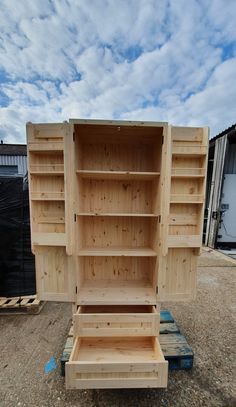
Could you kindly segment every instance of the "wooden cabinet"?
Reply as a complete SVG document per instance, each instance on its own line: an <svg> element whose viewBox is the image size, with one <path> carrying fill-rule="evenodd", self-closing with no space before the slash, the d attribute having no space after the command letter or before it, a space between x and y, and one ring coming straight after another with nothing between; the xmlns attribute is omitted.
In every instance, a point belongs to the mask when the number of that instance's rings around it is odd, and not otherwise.
<svg viewBox="0 0 236 407"><path fill-rule="evenodd" d="M164 359L158 340L159 324L159 301L192 300L196 293L196 276L197 258L201 245L208 143L208 130L204 128L173 127L166 123L70 120L67 124L27 124L32 244L32 249L36 257L37 290L40 298L45 300L68 301L74 303L74 348L66 369L66 384L68 388L80 388L165 387L167 383L167 363Z"/></svg>

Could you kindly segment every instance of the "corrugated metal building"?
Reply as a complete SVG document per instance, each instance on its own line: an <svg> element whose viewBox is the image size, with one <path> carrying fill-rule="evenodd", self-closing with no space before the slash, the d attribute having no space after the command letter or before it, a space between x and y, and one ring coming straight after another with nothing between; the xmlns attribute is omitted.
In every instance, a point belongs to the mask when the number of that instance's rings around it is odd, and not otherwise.
<svg viewBox="0 0 236 407"><path fill-rule="evenodd" d="M225 249L236 248L236 124L230 127L210 140L209 146L208 169L207 190L206 196L205 229L204 241L209 247Z"/></svg>
<svg viewBox="0 0 236 407"><path fill-rule="evenodd" d="M27 172L27 150L26 145L18 144L3 144L1 141L0 148L0 175L20 175L24 176Z"/></svg>

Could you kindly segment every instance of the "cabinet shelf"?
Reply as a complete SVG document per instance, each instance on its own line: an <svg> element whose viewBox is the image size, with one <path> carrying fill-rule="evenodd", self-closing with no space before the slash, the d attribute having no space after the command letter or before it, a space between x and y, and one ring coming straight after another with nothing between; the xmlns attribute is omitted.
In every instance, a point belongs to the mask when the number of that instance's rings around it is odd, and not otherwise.
<svg viewBox="0 0 236 407"><path fill-rule="evenodd" d="M62 141L58 141L54 140L53 142L49 141L45 142L39 142L29 143L28 145L28 149L30 152L37 153L49 153L55 154L59 152L63 152L64 148L64 144Z"/></svg>
<svg viewBox="0 0 236 407"><path fill-rule="evenodd" d="M111 217L151 217L156 218L160 215L157 214L147 213L100 213L102 212L97 213L89 212L80 212L76 215L81 216L92 216Z"/></svg>
<svg viewBox="0 0 236 407"><path fill-rule="evenodd" d="M175 176L182 176L188 178L192 177L193 176L199 176L204 177L205 175L205 168L199 167L182 167L172 167L172 177Z"/></svg>
<svg viewBox="0 0 236 407"><path fill-rule="evenodd" d="M63 217L59 218L61 217L39 217L38 219L38 223L41 224L65 224L65 218Z"/></svg>
<svg viewBox="0 0 236 407"><path fill-rule="evenodd" d="M32 192L31 196L31 200L34 201L64 201L64 192L54 192L56 193L50 192Z"/></svg>
<svg viewBox="0 0 236 407"><path fill-rule="evenodd" d="M193 178L202 179L200 178L204 179L204 175L198 174L173 174L172 173L171 178L182 178L191 179Z"/></svg>
<svg viewBox="0 0 236 407"><path fill-rule="evenodd" d="M78 302L82 305L124 305L122 304L131 305L137 305L148 304L152 305L156 304L156 294L154 289L150 281L134 280L126 280L122 281L110 280L103 280L97 281L85 280L81 288L78 293Z"/></svg>
<svg viewBox="0 0 236 407"><path fill-rule="evenodd" d="M36 175L43 176L64 176L64 171L57 170L53 171L41 171L31 170L30 173L30 175L34 175L38 176Z"/></svg>
<svg viewBox="0 0 236 407"><path fill-rule="evenodd" d="M144 172L122 171L106 171L84 170L77 170L76 172L79 176L83 178L97 179L101 179L130 180L152 180L159 176L161 172Z"/></svg>
<svg viewBox="0 0 236 407"><path fill-rule="evenodd" d="M138 247L131 248L115 247L87 247L79 250L78 251L78 255L81 256L116 256L137 257L153 257L157 256L157 254L153 249L146 247L148 248Z"/></svg>
<svg viewBox="0 0 236 407"><path fill-rule="evenodd" d="M182 156L194 157L197 156L206 156L208 151L208 146L206 145L187 145L189 146L184 145L180 145L174 144L172 148L172 156L177 156L175 155Z"/></svg>
<svg viewBox="0 0 236 407"><path fill-rule="evenodd" d="M199 194L171 194L170 204L176 203L183 204L203 204L204 202L203 195Z"/></svg>
<svg viewBox="0 0 236 407"><path fill-rule="evenodd" d="M191 200L193 201L185 200L171 200L170 204L203 204L204 202L205 201L201 201Z"/></svg>

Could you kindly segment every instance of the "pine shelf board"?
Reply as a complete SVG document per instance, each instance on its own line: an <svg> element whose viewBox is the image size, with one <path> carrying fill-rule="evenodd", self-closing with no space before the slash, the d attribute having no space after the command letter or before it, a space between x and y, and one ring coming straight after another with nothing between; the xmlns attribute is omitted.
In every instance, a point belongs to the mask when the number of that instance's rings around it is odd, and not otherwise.
<svg viewBox="0 0 236 407"><path fill-rule="evenodd" d="M31 170L30 173L30 175L48 176L64 176L64 171L57 170L53 171L41 171Z"/></svg>
<svg viewBox="0 0 236 407"><path fill-rule="evenodd" d="M188 151L175 150L173 151L172 152L172 156L180 156L185 157L183 156L190 157L203 157L207 155L207 151L194 151L196 152Z"/></svg>
<svg viewBox="0 0 236 407"><path fill-rule="evenodd" d="M196 178L200 178L204 179L205 177L204 175L198 174L173 174L172 173L171 178L184 178L189 179Z"/></svg>
<svg viewBox="0 0 236 407"><path fill-rule="evenodd" d="M106 171L84 170L77 170L76 173L83 178L96 179L105 179L128 180L132 179L141 180L152 180L156 178L160 175L160 172L145 172L123 171Z"/></svg>
<svg viewBox="0 0 236 407"><path fill-rule="evenodd" d="M35 191L31 193L31 200L34 201L64 201L65 197L64 196L64 192L54 192L56 193L50 192L39 192Z"/></svg>
<svg viewBox="0 0 236 407"><path fill-rule="evenodd" d="M64 143L60 141L56 141L54 140L53 142L49 141L43 142L30 143L28 144L28 148L29 152L38 153L51 153L55 154L59 152L63 152L64 150Z"/></svg>
<svg viewBox="0 0 236 407"><path fill-rule="evenodd" d="M185 175L189 176L194 175L200 175L204 176L205 174L205 167L178 167L172 166L172 175Z"/></svg>
<svg viewBox="0 0 236 407"><path fill-rule="evenodd" d="M154 250L150 248L140 247L141 248L135 247L131 248L113 247L85 247L87 248L83 248L78 251L78 256L116 256L137 257L153 257L157 256L157 254Z"/></svg>
<svg viewBox="0 0 236 407"><path fill-rule="evenodd" d="M34 201L64 201L64 197L50 197L46 196L48 197L32 197L31 200Z"/></svg>
<svg viewBox="0 0 236 407"><path fill-rule="evenodd" d="M201 194L171 194L170 199L170 203L178 203L185 204L192 203L200 204L204 203L203 195Z"/></svg>
<svg viewBox="0 0 236 407"><path fill-rule="evenodd" d="M176 200L172 199L170 202L170 204L203 204L204 202L203 200L199 201L195 200L190 201L182 200Z"/></svg>
<svg viewBox="0 0 236 407"><path fill-rule="evenodd" d="M76 214L79 216L92 216L111 217L155 217L153 218L160 216L157 214L147 213L113 213L91 212L80 212Z"/></svg>
<svg viewBox="0 0 236 407"><path fill-rule="evenodd" d="M139 305L148 304L152 305L156 304L156 296L154 288L151 286L151 282L147 281L133 280L127 280L121 281L113 280L101 280L99 281L85 280L82 286L78 291L78 303L84 305Z"/></svg>
<svg viewBox="0 0 236 407"><path fill-rule="evenodd" d="M46 217L42 218L40 216L37 220L38 223L41 224L65 224L65 218L55 217L56 218L52 217Z"/></svg>

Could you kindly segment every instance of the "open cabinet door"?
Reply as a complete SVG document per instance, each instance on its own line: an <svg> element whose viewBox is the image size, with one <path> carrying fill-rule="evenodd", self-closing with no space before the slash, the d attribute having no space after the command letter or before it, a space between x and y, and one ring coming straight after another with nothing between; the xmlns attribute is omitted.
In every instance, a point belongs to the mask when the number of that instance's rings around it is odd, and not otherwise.
<svg viewBox="0 0 236 407"><path fill-rule="evenodd" d="M188 128L169 126L168 130L169 136L169 144L166 149L165 172L165 181L163 184L163 192L162 219L164 219L164 224L161 230L162 236L162 250L160 258L160 264L158 276L158 300L165 301L169 301L186 300L195 298L196 292L196 279L197 257L200 252L202 241L203 218L204 212L205 189L208 149L208 128Z"/></svg>
<svg viewBox="0 0 236 407"><path fill-rule="evenodd" d="M39 299L47 301L53 301L72 302L76 294L75 292L75 288L73 272L73 263L74 259L72 255L67 257L65 247L51 247L41 246L36 249L36 266L37 274L36 272L37 291Z"/></svg>

